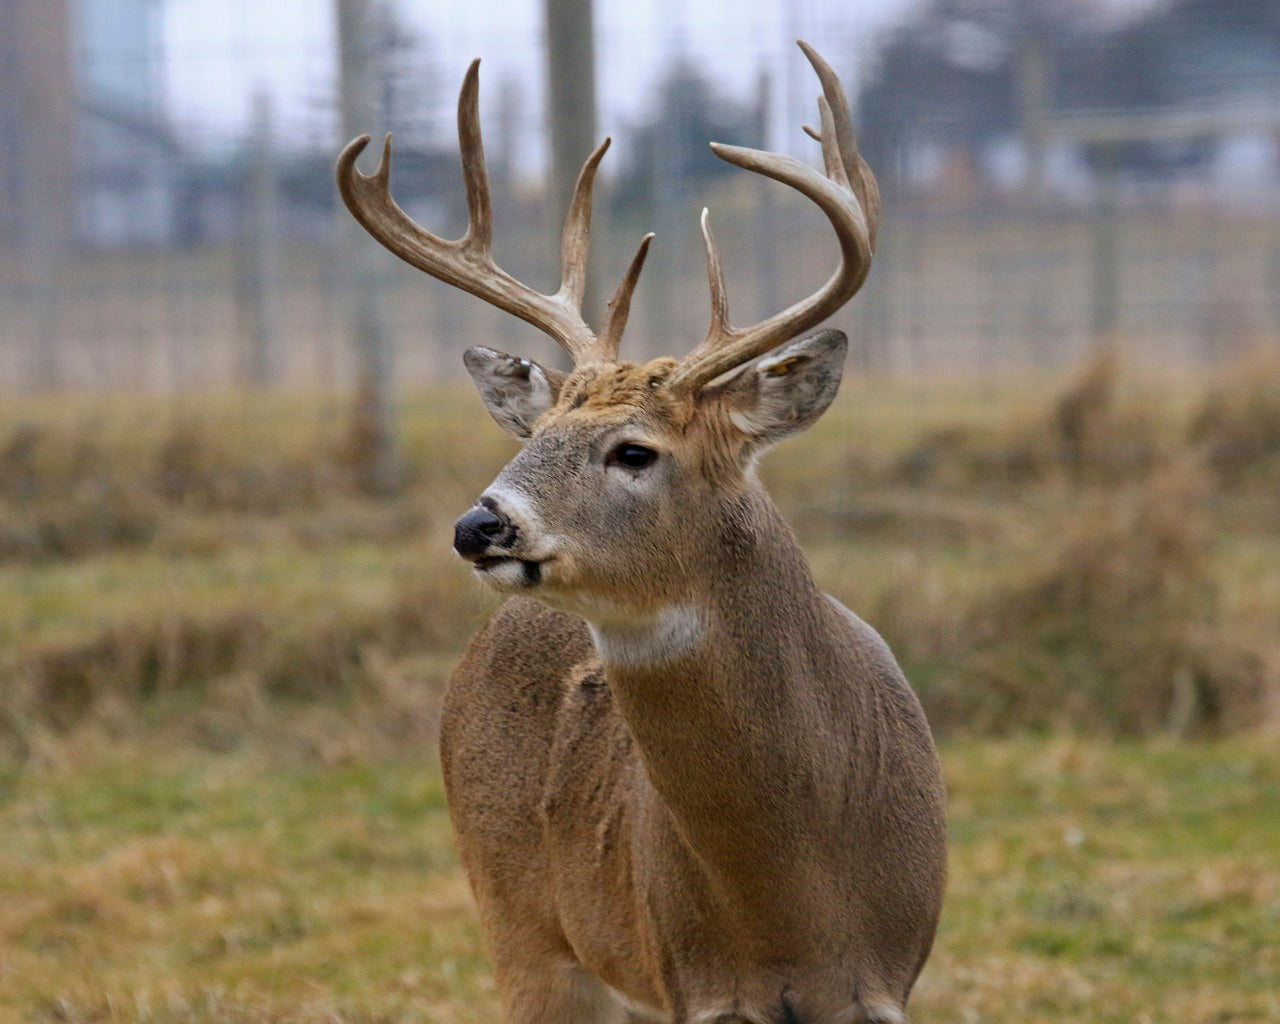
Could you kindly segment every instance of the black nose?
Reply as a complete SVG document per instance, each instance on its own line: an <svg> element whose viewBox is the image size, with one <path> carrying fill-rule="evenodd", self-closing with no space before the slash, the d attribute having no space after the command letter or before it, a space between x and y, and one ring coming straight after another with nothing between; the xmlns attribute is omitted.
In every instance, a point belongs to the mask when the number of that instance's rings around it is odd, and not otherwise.
<svg viewBox="0 0 1280 1024"><path fill-rule="evenodd" d="M484 555L491 547L508 545L514 537L514 529L509 519L500 512L482 505L477 505L464 514L455 524L454 549L463 558L476 559Z"/></svg>

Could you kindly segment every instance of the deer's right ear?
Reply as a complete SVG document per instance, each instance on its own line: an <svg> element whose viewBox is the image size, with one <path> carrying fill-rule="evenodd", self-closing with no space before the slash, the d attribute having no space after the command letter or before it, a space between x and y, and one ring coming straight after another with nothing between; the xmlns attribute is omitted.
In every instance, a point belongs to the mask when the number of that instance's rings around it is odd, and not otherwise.
<svg viewBox="0 0 1280 1024"><path fill-rule="evenodd" d="M464 364L474 380L486 408L497 423L519 440L530 438L534 422L555 404L565 375L555 370L545 368L535 362L482 347L472 347L464 353Z"/></svg>
<svg viewBox="0 0 1280 1024"><path fill-rule="evenodd" d="M841 331L827 329L791 342L766 355L712 391L727 406L731 419L748 441L748 450L758 451L811 426L826 410L835 397L842 377L847 347L847 338Z"/></svg>

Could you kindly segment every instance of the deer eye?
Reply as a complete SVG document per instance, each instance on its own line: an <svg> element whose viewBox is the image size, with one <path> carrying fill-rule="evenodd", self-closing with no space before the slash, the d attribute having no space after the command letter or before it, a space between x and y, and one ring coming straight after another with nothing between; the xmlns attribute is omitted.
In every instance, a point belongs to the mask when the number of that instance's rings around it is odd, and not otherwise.
<svg viewBox="0 0 1280 1024"><path fill-rule="evenodd" d="M609 464L618 464L631 469L637 470L646 468L656 460L658 454L655 450L642 445L631 443L621 443L610 454L608 460Z"/></svg>

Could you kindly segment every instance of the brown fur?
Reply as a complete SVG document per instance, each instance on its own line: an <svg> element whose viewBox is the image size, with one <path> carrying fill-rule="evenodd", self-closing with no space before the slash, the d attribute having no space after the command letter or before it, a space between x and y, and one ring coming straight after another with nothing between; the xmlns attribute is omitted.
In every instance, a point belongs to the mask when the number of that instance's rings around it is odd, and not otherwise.
<svg viewBox="0 0 1280 1024"><path fill-rule="evenodd" d="M819 592L793 536L750 470L760 441L736 427L729 413L749 407L761 386L746 373L693 399L663 386L672 361L647 364L596 364L580 368L561 383L555 404L538 419L529 445L495 481L496 500L517 491L536 513L510 549L517 555L535 549L543 534L565 535L539 586L507 602L475 640L453 678L443 715L442 756L459 847L479 904L508 1018L513 1023L626 1020L623 1001L675 1021L841 1022L898 1019L933 940L945 876L943 794L935 752L922 712L884 643L871 628ZM654 664L603 663L581 614L607 630L675 603L696 608L706 633L692 649ZM664 453L646 485L601 464L601 450L633 435Z"/></svg>

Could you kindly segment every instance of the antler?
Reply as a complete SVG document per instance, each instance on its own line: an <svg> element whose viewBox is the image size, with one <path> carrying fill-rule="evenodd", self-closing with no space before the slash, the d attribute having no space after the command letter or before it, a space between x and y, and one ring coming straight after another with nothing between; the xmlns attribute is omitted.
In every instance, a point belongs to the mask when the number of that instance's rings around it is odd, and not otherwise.
<svg viewBox="0 0 1280 1024"><path fill-rule="evenodd" d="M701 220L711 296L711 323L705 339L681 361L670 379L671 386L693 391L722 374L757 357L826 319L856 293L869 273L881 203L874 176L858 152L847 101L838 77L826 62L804 41L798 44L817 73L824 93L819 99L821 132L805 127L806 132L821 142L826 176L801 161L786 155L712 143L712 150L723 160L792 186L817 204L829 218L840 246L840 263L834 274L816 293L749 329L730 326L723 270L705 208Z"/></svg>
<svg viewBox="0 0 1280 1024"><path fill-rule="evenodd" d="M478 112L479 59L469 65L458 100L458 129L470 224L460 239L446 241L417 224L398 205L389 192L391 135L387 134L378 168L372 175L365 175L354 166L371 138L366 134L351 141L339 156L336 169L338 188L349 211L377 241L409 264L441 280L469 292L541 329L564 347L577 363L615 359L634 291L652 235L645 236L609 308L608 320L598 337L587 325L581 313L586 274L594 174L611 141L607 138L585 161L577 181L563 232L561 288L553 295L543 294L513 278L499 267L492 256L492 211Z"/></svg>

